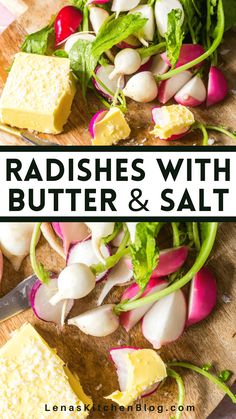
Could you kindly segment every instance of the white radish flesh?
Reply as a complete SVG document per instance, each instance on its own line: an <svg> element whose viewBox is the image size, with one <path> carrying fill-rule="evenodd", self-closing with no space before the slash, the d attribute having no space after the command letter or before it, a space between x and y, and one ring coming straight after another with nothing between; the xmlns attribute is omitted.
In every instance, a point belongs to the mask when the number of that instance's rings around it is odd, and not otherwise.
<svg viewBox="0 0 236 419"><path fill-rule="evenodd" d="M67 266L77 263L82 263L88 266L99 263L99 261L93 250L92 240L88 238L88 240L78 243L72 246L69 251L67 261ZM110 252L108 247L104 245L101 245L101 252L105 258L106 258L110 256ZM100 281L106 277L107 273L107 271L106 271L101 274L99 274L96 278L96 282Z"/></svg>
<svg viewBox="0 0 236 419"><path fill-rule="evenodd" d="M137 102L143 103L147 103L152 101L157 98L158 92L158 87L154 77L151 72L147 71L138 73L130 78L122 92L128 97L132 99Z"/></svg>
<svg viewBox="0 0 236 419"><path fill-rule="evenodd" d="M206 268L202 268L193 278L191 284L189 299L188 316L186 326L190 326L194 324L199 322L207 317L212 311L216 304L217 296L217 286L216 281L213 275Z"/></svg>
<svg viewBox="0 0 236 419"><path fill-rule="evenodd" d="M80 263L75 263L64 268L61 272L58 277L58 292L51 298L50 303L53 305L57 304L59 301L67 299L78 299L82 298L86 296L93 290L95 286L96 280L94 275L87 265Z"/></svg>
<svg viewBox="0 0 236 419"><path fill-rule="evenodd" d="M130 75L136 72L140 68L141 64L141 58L139 54L136 50L131 48L127 48L120 51L115 57L114 66L115 64L115 69L110 73L109 78L111 80L115 77L123 75Z"/></svg>
<svg viewBox="0 0 236 419"><path fill-rule="evenodd" d="M125 83L124 77L119 74L114 75L114 76L111 80L110 76L112 72L113 73L115 69L115 66L111 65L106 65L108 66L98 66L95 72L98 78L102 83L105 87L102 86L99 82L94 79L93 78L93 83L97 91L103 95L105 97L112 99L117 90L118 87L123 88ZM112 94L112 95L109 93L107 89L109 89L109 90ZM107 88L106 90L105 88L106 86Z"/></svg>
<svg viewBox="0 0 236 419"><path fill-rule="evenodd" d="M101 252L101 244L102 238L104 238L112 234L115 224L114 222L112 223L86 223L86 224L91 231L92 235L92 241L94 252L100 262L105 263L105 259L102 253Z"/></svg>
<svg viewBox="0 0 236 419"><path fill-rule="evenodd" d="M156 75L161 75L167 72L169 68L169 65L162 59L161 55L157 55L153 57L152 58L152 62L150 70L151 71L153 75L158 76Z"/></svg>
<svg viewBox="0 0 236 419"><path fill-rule="evenodd" d="M105 21L109 16L109 14L105 9L97 7L91 7L90 10L90 16L89 14L91 24L94 31L97 34L99 30Z"/></svg>
<svg viewBox="0 0 236 419"><path fill-rule="evenodd" d="M174 96L175 101L179 104L186 106L195 107L200 105L204 102L205 102L207 94L206 88L202 80L199 76L194 76L188 83L182 87L180 91Z"/></svg>
<svg viewBox="0 0 236 419"><path fill-rule="evenodd" d="M187 82L191 79L192 75L190 71L184 71L180 73L175 75L169 79L167 80L162 81L159 86L159 93L158 97L159 101L163 104L167 103Z"/></svg>
<svg viewBox="0 0 236 419"><path fill-rule="evenodd" d="M186 303L184 295L182 291L178 290L156 302L152 307L145 315L142 322L142 332L145 338L152 344L155 349L160 349L164 345L178 339L182 334L184 330L187 310L186 307Z"/></svg>
<svg viewBox="0 0 236 419"><path fill-rule="evenodd" d="M68 324L77 326L82 332L88 335L99 337L104 337L111 334L116 331L119 326L119 319L116 315L113 310L116 305L108 304L88 311L74 318L68 320Z"/></svg>
<svg viewBox="0 0 236 419"><path fill-rule="evenodd" d="M118 16L121 12L125 12L130 10L136 7L140 2L140 0L113 0L111 11L116 13Z"/></svg>
<svg viewBox="0 0 236 419"><path fill-rule="evenodd" d="M139 222L127 222L126 224L129 231L130 237L131 242L133 243L135 240L136 231L136 227L138 223Z"/></svg>
<svg viewBox="0 0 236 419"><path fill-rule="evenodd" d="M184 13L182 5L180 1L178 0L157 0L155 3L155 15L157 27L160 34L163 38L168 28L168 15L172 10L177 9L181 10L182 14L181 19L181 23L183 23L184 19Z"/></svg>
<svg viewBox="0 0 236 419"><path fill-rule="evenodd" d="M81 241L85 240L90 236L90 232L85 223L77 222L56 222L58 223L52 222L52 226L57 235L63 240L63 246L65 255L67 255L69 249L71 245Z"/></svg>
<svg viewBox="0 0 236 419"><path fill-rule="evenodd" d="M40 319L48 322L52 322L58 325L62 323L61 320L65 320L62 317L66 318L71 310L73 306L74 301L72 299L68 300L63 300L59 302L55 305L50 304L50 299L57 293L58 289L58 278L51 278L49 284L44 284L39 281L36 282L31 291L30 296L30 302L33 310L36 316ZM65 312L63 317L63 307L66 301L66 307Z"/></svg>
<svg viewBox="0 0 236 419"><path fill-rule="evenodd" d="M135 14L139 13L142 17L147 19L147 21L145 25L139 31L134 34L139 40L143 45L148 46L148 41L152 41L154 36L155 29L154 14L152 6L148 5L141 5L129 11L129 14Z"/></svg>
<svg viewBox="0 0 236 419"><path fill-rule="evenodd" d="M78 40L82 40L92 42L96 39L94 35L88 32L79 32L70 36L67 40L65 44L64 48L68 55L70 52L70 51L74 45Z"/></svg>
<svg viewBox="0 0 236 419"><path fill-rule="evenodd" d="M136 309L126 312L121 313L120 318L120 322L127 332L129 332L142 318L148 310L152 307L153 303L149 303L151 304L146 304ZM168 285L167 281L159 279L150 279L148 284L144 292L141 297L144 297L153 293L157 291L161 291L163 289ZM134 297L139 293L140 289L137 284L132 284L124 293L122 296L122 300L130 299Z"/></svg>

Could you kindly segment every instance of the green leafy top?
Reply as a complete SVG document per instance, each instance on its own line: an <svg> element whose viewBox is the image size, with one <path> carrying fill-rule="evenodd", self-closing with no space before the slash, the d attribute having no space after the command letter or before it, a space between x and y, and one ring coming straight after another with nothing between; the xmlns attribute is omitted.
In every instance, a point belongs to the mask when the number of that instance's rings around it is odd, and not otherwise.
<svg viewBox="0 0 236 419"><path fill-rule="evenodd" d="M48 51L48 50L50 35L54 33L54 23L53 20L50 24L43 28L41 30L31 34L26 37L24 42L21 47L21 51L29 53L44 55L46 55Z"/></svg>
<svg viewBox="0 0 236 419"><path fill-rule="evenodd" d="M182 10L178 9L173 9L168 15L168 27L167 31L165 35L167 52L168 58L172 66L175 66L178 60L180 52L184 37L184 31L182 21Z"/></svg>

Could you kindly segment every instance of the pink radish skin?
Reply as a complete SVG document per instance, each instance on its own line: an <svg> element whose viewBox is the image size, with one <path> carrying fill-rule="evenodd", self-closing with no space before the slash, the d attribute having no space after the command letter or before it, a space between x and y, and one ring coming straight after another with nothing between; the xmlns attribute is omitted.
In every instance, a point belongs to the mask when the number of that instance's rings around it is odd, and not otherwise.
<svg viewBox="0 0 236 419"><path fill-rule="evenodd" d="M113 72L115 68L113 65L109 65L105 67L101 66L98 66L95 71L95 73L99 79L114 95L116 91L119 83L119 88L123 89L125 82L124 76L118 74L111 80L109 77L112 72ZM97 91L101 94L106 98L111 99L113 98L102 85L101 85L94 79L92 79L93 84Z"/></svg>
<svg viewBox="0 0 236 419"><path fill-rule="evenodd" d="M93 139L95 134L94 132L95 124L103 119L108 111L101 110L97 112L92 118L89 124L89 131L92 137Z"/></svg>
<svg viewBox="0 0 236 419"><path fill-rule="evenodd" d="M83 263L87 265L88 266L99 263L99 261L94 253L93 248L92 241L93 240L89 239L71 246L68 253L67 258L67 266L72 264L75 263ZM109 257L111 253L109 247L104 245L101 248L105 258ZM105 271L97 276L96 278L96 282L99 282L106 278L108 271Z"/></svg>
<svg viewBox="0 0 236 419"><path fill-rule="evenodd" d="M127 332L129 332L141 319L150 308L154 304L150 303L152 304L147 304L139 308L126 312L120 313L120 322ZM153 279L150 279L146 288L142 296L143 297L151 294L157 291L164 289L168 284L168 282L164 280L151 278ZM135 283L130 286L123 294L121 300L131 299L137 295L140 290L139 286Z"/></svg>
<svg viewBox="0 0 236 419"><path fill-rule="evenodd" d="M38 318L44 321L48 322L52 322L56 324L61 324L61 319L63 307L65 300L58 303L54 306L49 303L49 301L54 294L58 291L57 281L58 281L56 277L51 277L49 284L43 284L38 280L34 285L31 291L30 296L30 303L34 313ZM67 300L67 306L65 312L65 317L67 317L73 306L75 300Z"/></svg>
<svg viewBox="0 0 236 419"><path fill-rule="evenodd" d="M108 3L110 0L88 0L87 3L87 5L95 4L96 6L96 4L100 5Z"/></svg>
<svg viewBox="0 0 236 419"><path fill-rule="evenodd" d="M87 239L91 235L89 230L86 225L87 224L76 222L72 222L68 223L66 222L63 222L59 223L52 223L52 226L55 232L63 241L63 246L65 255L67 255L69 249L71 245L76 243Z"/></svg>
<svg viewBox="0 0 236 419"><path fill-rule="evenodd" d="M208 85L207 100L206 104L208 108L209 107L223 100L226 96L228 92L228 89L227 82L223 73L220 69L212 65L209 72Z"/></svg>
<svg viewBox="0 0 236 419"><path fill-rule="evenodd" d="M143 318L142 323L142 332L145 338L152 344L155 349L159 349L163 346L178 339L183 334L185 326L187 311L185 296L181 290L178 290L156 302Z"/></svg>
<svg viewBox="0 0 236 419"><path fill-rule="evenodd" d="M216 304L217 296L217 286L216 281L212 273L205 268L202 268L195 276L192 281L191 284L189 299L188 317L187 319L186 326L188 327L199 322L207 317L212 311Z"/></svg>
<svg viewBox="0 0 236 419"><path fill-rule="evenodd" d="M157 267L154 270L151 276L151 278L158 278L166 276L177 271L185 262L188 256L188 252L189 250L187 246L182 246L180 247L173 248L162 250L160 252L159 259ZM128 265L131 270L132 268L132 262L130 259L126 259Z"/></svg>
<svg viewBox="0 0 236 419"><path fill-rule="evenodd" d="M180 89L180 90L174 97L175 101L179 104L186 106L195 107L200 105L205 102L207 94L205 85L204 84L202 80L199 76L195 76L184 86Z"/></svg>
<svg viewBox="0 0 236 419"><path fill-rule="evenodd" d="M179 73L167 80L162 81L159 86L159 92L158 97L159 101L163 104L167 103L172 97L174 97L177 92L191 79L192 75L190 71L184 71L180 73Z"/></svg>
<svg viewBox="0 0 236 419"><path fill-rule="evenodd" d="M142 59L142 64L138 71L138 72L145 71L150 71L152 63L152 57L147 58L149 59L143 60Z"/></svg>
<svg viewBox="0 0 236 419"><path fill-rule="evenodd" d="M176 68L177 68L197 58L202 55L205 51L202 45L198 44L183 44L181 48L179 59L175 67ZM166 51L165 53L161 54L162 59L169 65L167 66L171 66L167 56L167 55ZM204 61L193 67L197 68L201 67Z"/></svg>

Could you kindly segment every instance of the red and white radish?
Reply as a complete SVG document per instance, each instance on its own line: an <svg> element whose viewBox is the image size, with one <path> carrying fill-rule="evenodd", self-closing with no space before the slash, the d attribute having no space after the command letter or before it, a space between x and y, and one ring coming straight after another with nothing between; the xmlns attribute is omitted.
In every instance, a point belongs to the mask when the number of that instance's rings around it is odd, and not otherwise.
<svg viewBox="0 0 236 419"><path fill-rule="evenodd" d="M92 4L96 4L100 5L108 3L110 0L88 0L86 4L87 6Z"/></svg>
<svg viewBox="0 0 236 419"><path fill-rule="evenodd" d="M99 261L100 261L105 264L105 260L104 256L101 251L101 243L102 239L112 234L115 224L114 222L110 222L102 223L96 222L98 223L86 223L86 224L91 231L92 237L93 250Z"/></svg>
<svg viewBox="0 0 236 419"><path fill-rule="evenodd" d="M183 23L184 19L184 11L181 2L178 0L157 0L155 3L155 15L157 27L160 34L163 38L168 28L168 15L173 9L177 9L181 10L182 14L181 19L181 23Z"/></svg>
<svg viewBox="0 0 236 419"><path fill-rule="evenodd" d="M147 5L141 5L133 9L128 13L131 14L139 14L148 21L145 24L138 32L134 33L134 34L144 46L148 46L150 41L152 41L154 37L155 28L154 15L153 8L151 5L145 4Z"/></svg>
<svg viewBox="0 0 236 419"><path fill-rule="evenodd" d="M101 85L97 80L93 79L93 83L97 91L103 95L105 97L109 99L112 99L117 90L118 87L123 88L125 84L125 81L123 76L119 74L114 75L111 80L110 76L115 70L115 66L111 65L106 65L108 66L98 66L95 71L95 73L98 78L102 83Z"/></svg>
<svg viewBox="0 0 236 419"><path fill-rule="evenodd" d="M79 299L84 297L88 295L95 287L96 280L94 275L88 266L82 263L75 263L68 266L61 271L58 277L58 290L56 294L49 300L52 305L56 305L59 301L67 299Z"/></svg>
<svg viewBox="0 0 236 419"><path fill-rule="evenodd" d="M155 79L151 72L147 71L143 71L145 72L140 72L131 77L128 81L124 89L123 88L123 93L128 97L132 99L137 102L144 103L150 102L157 98L158 92L158 87Z"/></svg>
<svg viewBox="0 0 236 419"><path fill-rule="evenodd" d="M127 332L129 332L141 319L145 314L151 307L153 303L147 304L139 308L126 312L122 312L120 315L120 322ZM150 279L146 288L141 297L144 297L153 293L157 291L161 291L163 289L168 285L167 281L160 279ZM130 286L123 294L121 300L131 299L137 295L140 291L139 285L135 283Z"/></svg>
<svg viewBox="0 0 236 419"><path fill-rule="evenodd" d="M108 111L101 110L97 112L96 112L92 118L89 124L89 131L93 139L95 136L95 127L96 123L100 121L104 118Z"/></svg>
<svg viewBox="0 0 236 419"><path fill-rule="evenodd" d="M216 304L217 296L217 286L215 278L211 272L205 268L203 268L193 277L191 284L189 299L189 303L187 320L186 325L187 327L199 322L207 317L212 311Z"/></svg>
<svg viewBox="0 0 236 419"><path fill-rule="evenodd" d="M68 320L68 324L77 326L82 332L88 335L99 337L104 337L111 334L116 331L119 326L119 320L118 316L114 313L114 309L115 305L111 304L107 304L88 311L79 315L78 316Z"/></svg>
<svg viewBox="0 0 236 419"><path fill-rule="evenodd" d="M226 79L222 71L218 68L214 66L211 66L209 73L208 83L207 100L206 105L209 107L223 100L226 96L228 92L228 88Z"/></svg>
<svg viewBox="0 0 236 419"><path fill-rule="evenodd" d="M77 32L79 33L75 33L68 38L65 43L64 49L69 55L70 51L74 45L78 40L82 40L90 42L92 42L96 39L95 35L89 32Z"/></svg>
<svg viewBox="0 0 236 419"><path fill-rule="evenodd" d="M160 54L157 55L152 57L152 62L150 70L151 71L153 75L157 76L163 74L167 72L169 68L169 65L165 62Z"/></svg>
<svg viewBox="0 0 236 419"><path fill-rule="evenodd" d="M203 54L204 54L205 51L203 46L199 44L183 44L181 48L180 53L177 64L176 63L175 68L177 68L185 64L194 60ZM164 52L161 56L168 66L172 66L169 60L166 52ZM203 62L202 60L202 62L195 66L195 68L202 66Z"/></svg>
<svg viewBox="0 0 236 419"><path fill-rule="evenodd" d="M117 16L122 12L126 12L134 8L139 4L141 0L128 0L130 1L124 0L113 0L112 5L111 11L114 12L116 12L116 16Z"/></svg>
<svg viewBox="0 0 236 419"><path fill-rule="evenodd" d="M52 322L59 325L64 323L64 320L68 315L72 308L74 303L74 299L61 300L55 305L50 304L50 299L57 293L58 289L58 280L56 277L52 277L47 285L38 280L34 285L31 291L30 296L30 303L33 310L36 316L40 319L48 322ZM66 303L65 311L63 314L63 310Z"/></svg>
<svg viewBox="0 0 236 419"><path fill-rule="evenodd" d="M200 105L205 102L207 94L205 85L204 84L201 78L197 75L191 79L187 84L182 87L174 97L175 101L179 104L183 105L184 106L195 107Z"/></svg>
<svg viewBox="0 0 236 419"><path fill-rule="evenodd" d="M58 236L59 237L63 240L63 244L65 255L67 255L67 253L71 245L81 241L85 240L91 236L90 232L85 223L77 222L61 222L57 223L53 222L52 225L54 230Z"/></svg>
<svg viewBox="0 0 236 419"><path fill-rule="evenodd" d="M59 12L55 20L54 26L56 38L56 46L58 46L62 43L71 35L75 33L78 29L83 19L83 15L81 11L77 8L73 6L64 6Z"/></svg>
<svg viewBox="0 0 236 419"><path fill-rule="evenodd" d="M126 48L128 49L122 49L115 57L114 63L115 67L113 71L110 73L109 78L111 80L116 77L118 76L119 77L125 75L130 75L136 72L140 68L141 64L141 58L139 54L136 50L131 48Z"/></svg>
<svg viewBox="0 0 236 419"><path fill-rule="evenodd" d="M152 344L155 349L160 349L164 345L178 339L183 333L185 326L187 311L185 297L181 290L178 290L156 302L145 315L142 322L142 332L145 338Z"/></svg>
<svg viewBox="0 0 236 419"><path fill-rule="evenodd" d="M117 43L117 47L121 49L130 48L138 48L140 46L140 42L135 36L131 35L129 37L122 41L118 44Z"/></svg>
<svg viewBox="0 0 236 419"><path fill-rule="evenodd" d="M133 274L132 270L130 269L129 268L125 260L125 259L122 258L114 268L108 273L107 278L101 293L97 301L97 305L101 305L107 295L113 287L119 285L119 286L123 286L129 282L132 278Z"/></svg>
<svg viewBox="0 0 236 419"><path fill-rule="evenodd" d="M190 71L184 71L180 73L175 75L169 79L162 81L159 85L159 92L158 97L159 101L163 104L167 103L187 82L191 79L192 75Z"/></svg>
<svg viewBox="0 0 236 419"><path fill-rule="evenodd" d="M92 27L95 33L97 34L99 30L105 21L109 16L109 14L105 9L98 7L91 7L89 16Z"/></svg>
<svg viewBox="0 0 236 419"><path fill-rule="evenodd" d="M146 71L150 71L152 63L152 57L145 57L147 58L143 58L141 62L141 66L138 71L141 72Z"/></svg>
<svg viewBox="0 0 236 419"><path fill-rule="evenodd" d="M100 263L96 256L93 249L92 241L93 240L89 239L71 246L68 253L67 260L67 266L77 263L83 263L88 266L89 266ZM110 251L108 247L102 244L101 247L101 251L105 258L109 257L110 255ZM108 271L106 271L96 276L96 282L100 281L106 277Z"/></svg>

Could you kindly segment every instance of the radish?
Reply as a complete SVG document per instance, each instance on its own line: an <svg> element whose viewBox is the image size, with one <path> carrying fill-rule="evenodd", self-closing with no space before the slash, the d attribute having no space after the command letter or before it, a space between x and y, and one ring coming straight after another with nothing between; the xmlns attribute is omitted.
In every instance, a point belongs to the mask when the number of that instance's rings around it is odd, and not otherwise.
<svg viewBox="0 0 236 419"><path fill-rule="evenodd" d="M124 77L119 74L116 74L112 79L111 81L110 76L115 71L115 67L113 65L101 66L101 65L96 68L95 73L98 78L102 83L101 85L97 80L93 79L93 83L97 91L103 95L105 97L109 99L112 99L117 90L118 87L123 88L125 84L125 82ZM107 87L107 89L104 88Z"/></svg>
<svg viewBox="0 0 236 419"><path fill-rule="evenodd" d="M101 305L107 295L114 286L127 284L132 278L133 274L132 270L128 267L126 262L125 259L121 259L115 267L108 273L106 282L100 295L97 302L97 305Z"/></svg>
<svg viewBox="0 0 236 419"><path fill-rule="evenodd" d="M97 7L91 7L90 9L90 13L89 15L91 24L94 31L97 34L99 30L105 21L109 16L109 14L105 9Z"/></svg>
<svg viewBox="0 0 236 419"><path fill-rule="evenodd" d="M99 262L96 255L94 253L91 239L88 239L88 240L72 245L68 253L67 260L67 266L71 265L75 263L83 263L87 265L88 266L90 266ZM104 245L101 245L101 251L105 258L109 257L110 255L110 251L108 247ZM100 281L106 277L108 271L106 271L101 274L99 274L96 278L96 282Z"/></svg>
<svg viewBox="0 0 236 419"><path fill-rule="evenodd" d="M63 247L61 242L59 241L57 236L53 228L51 223L47 222L45 222L41 224L41 231L44 237L47 241L52 249L56 251L64 260L65 258L65 256Z"/></svg>
<svg viewBox="0 0 236 419"><path fill-rule="evenodd" d="M135 36L131 35L129 37L122 41L118 44L117 43L117 47L121 49L130 48L138 48L140 46L140 42L139 41Z"/></svg>
<svg viewBox="0 0 236 419"><path fill-rule="evenodd" d="M159 32L162 37L164 37L167 31L168 27L168 15L172 10L177 9L182 10L181 23L185 22L184 21L184 11L181 2L178 0L156 0L155 5L155 15L157 27Z"/></svg>
<svg viewBox="0 0 236 419"><path fill-rule="evenodd" d="M216 304L217 296L217 286L216 281L212 273L205 268L203 268L193 277L191 284L189 299L189 304L187 321L186 325L187 327L199 322L207 317L212 311Z"/></svg>
<svg viewBox="0 0 236 419"><path fill-rule="evenodd" d="M123 88L123 93L128 97L132 99L137 102L144 103L150 102L157 98L158 92L158 87L155 79L151 72L145 71L136 74L129 79L124 89Z"/></svg>
<svg viewBox="0 0 236 419"><path fill-rule="evenodd" d="M77 222L61 222L57 223L53 222L52 226L57 235L63 240L63 246L65 255L67 255L69 249L71 245L76 243L87 239L90 235L89 229L87 227L85 223Z"/></svg>
<svg viewBox="0 0 236 419"><path fill-rule="evenodd" d="M145 315L142 322L142 331L145 338L152 344L155 349L160 349L163 345L176 340L182 335L185 326L187 310L185 298L182 290L178 290L157 301Z"/></svg>
<svg viewBox="0 0 236 419"><path fill-rule="evenodd" d="M208 107L213 105L223 100L226 96L228 92L228 89L227 82L223 73L220 69L214 66L211 66L209 73L208 83L207 100L206 104Z"/></svg>
<svg viewBox="0 0 236 419"><path fill-rule="evenodd" d="M130 10L136 7L140 2L140 0L113 0L112 5L111 11L114 12L116 12L116 16L118 16L121 12L125 12Z"/></svg>
<svg viewBox="0 0 236 419"><path fill-rule="evenodd" d="M172 105L168 106L156 107L152 109L153 120L155 121L155 126L152 132L155 136L167 141L182 137L190 128L194 122L194 116L192 112L186 107L181 105Z"/></svg>
<svg viewBox="0 0 236 419"><path fill-rule="evenodd" d="M186 106L195 107L200 105L204 102L205 102L207 94L205 85L204 84L201 78L197 75L191 79L187 84L182 87L174 97L175 101L179 104Z"/></svg>
<svg viewBox="0 0 236 419"><path fill-rule="evenodd" d="M191 79L192 75L190 71L184 71L175 75L169 79L162 81L159 86L159 93L158 97L159 101L163 104L167 103L181 88Z"/></svg>
<svg viewBox="0 0 236 419"><path fill-rule="evenodd" d="M163 74L167 72L169 68L169 65L165 62L160 54L157 55L152 57L152 62L150 70L151 71L153 75L157 76Z"/></svg>
<svg viewBox="0 0 236 419"><path fill-rule="evenodd" d="M91 231L92 235L92 240L93 248L94 252L100 262L105 263L105 259L104 256L101 251L101 244L102 238L104 238L112 234L114 227L115 223L110 222L102 223L96 222L98 223L86 223L86 224Z"/></svg>
<svg viewBox="0 0 236 419"><path fill-rule="evenodd" d="M72 35L66 40L65 44L64 49L67 53L69 56L70 51L74 45L78 40L82 40L92 42L97 38L92 33L88 32L79 32Z"/></svg>
<svg viewBox="0 0 236 419"><path fill-rule="evenodd" d="M56 46L58 46L62 43L71 35L77 31L83 19L83 15L81 11L77 8L72 6L64 6L59 12L55 20L54 26L56 38Z"/></svg>
<svg viewBox="0 0 236 419"><path fill-rule="evenodd" d="M88 0L86 4L86 6L93 4L97 4L100 5L108 3L110 0Z"/></svg>
<svg viewBox="0 0 236 419"><path fill-rule="evenodd" d="M107 304L88 311L79 315L78 316L68 320L68 324L77 326L81 331L88 335L99 337L104 337L111 334L116 331L119 326L119 319L114 312L115 305L111 304Z"/></svg>
<svg viewBox="0 0 236 419"><path fill-rule="evenodd" d="M177 64L176 63L175 68L181 67L183 65L194 60L195 59L204 54L205 51L203 46L199 44L183 44L181 47L180 53ZM171 64L169 60L166 52L164 52L161 56L162 58L170 68ZM193 68L197 68L201 66L205 62L203 61L197 65Z"/></svg>
<svg viewBox="0 0 236 419"><path fill-rule="evenodd" d="M151 58L153 57L145 57L147 58L143 58L141 62L141 67L139 68L139 72L148 71L150 71L153 59Z"/></svg>
<svg viewBox="0 0 236 419"><path fill-rule="evenodd" d="M133 243L135 240L136 231L136 227L138 223L136 222L127 222L126 225L129 231L130 237L131 242Z"/></svg>
<svg viewBox="0 0 236 419"><path fill-rule="evenodd" d="M139 54L136 50L131 48L127 48L120 51L115 57L114 63L115 67L113 71L110 73L109 78L110 80L114 79L114 77L126 75L130 75L136 72L140 68L141 64L141 58Z"/></svg>
<svg viewBox="0 0 236 419"><path fill-rule="evenodd" d="M88 266L82 263L75 263L68 266L62 270L58 277L58 291L50 300L51 305L56 305L59 301L67 299L79 299L84 297L90 293L94 289L96 280L94 275Z"/></svg>
<svg viewBox="0 0 236 419"><path fill-rule="evenodd" d="M150 304L147 304L139 308L126 312L121 313L120 318L120 322L128 333L139 321L151 307L153 303ZM168 285L167 281L160 279L150 279L146 288L141 297L151 294L155 292L164 289ZM137 295L140 291L139 285L135 283L130 286L123 294L121 300L131 299Z"/></svg>
<svg viewBox="0 0 236 419"><path fill-rule="evenodd" d="M58 289L58 279L51 277L49 284L45 284L38 280L34 285L31 291L30 296L30 303L35 314L39 319L49 322L54 322L52 323L59 324L64 323L64 318L66 318L71 310L73 306L74 301L72 299L61 301L54 305L50 304L50 300L56 293ZM63 314L63 309L66 302L65 312Z"/></svg>
<svg viewBox="0 0 236 419"><path fill-rule="evenodd" d="M137 32L134 34L144 46L148 47L148 41L152 41L154 37L155 27L154 18L154 14L152 6L147 4L148 5L141 5L133 9L128 13L131 14L135 14L139 13L142 17L147 19L147 21L143 27Z"/></svg>
<svg viewBox="0 0 236 419"><path fill-rule="evenodd" d="M100 110L101 111L96 112L92 118L89 124L89 131L93 139L95 136L95 127L96 123L100 121L104 118L108 111Z"/></svg>

